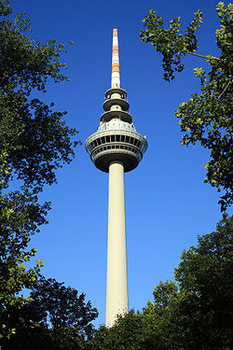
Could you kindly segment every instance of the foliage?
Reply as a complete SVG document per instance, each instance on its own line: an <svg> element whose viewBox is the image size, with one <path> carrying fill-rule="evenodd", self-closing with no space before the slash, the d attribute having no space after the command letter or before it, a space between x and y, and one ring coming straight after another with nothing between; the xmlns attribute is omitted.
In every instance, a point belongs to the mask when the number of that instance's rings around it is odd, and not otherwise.
<svg viewBox="0 0 233 350"><path fill-rule="evenodd" d="M17 320L11 317L11 310L16 315L30 303L31 299L24 297L20 294L26 288L33 288L40 273L40 268L43 264L39 258L34 267L28 267L28 263L35 255L36 249L28 247L32 235L39 231L39 227L46 222L46 214L50 207L49 203L39 204L38 199L38 192L42 191L44 184L53 184L56 180L55 170L64 163L69 163L75 154L73 149L77 142L73 142L72 137L77 134L76 130L68 127L63 119L65 112L57 112L53 110L53 102L48 105L36 97L46 92L46 84L49 79L55 82L59 82L69 79L60 72L66 65L60 62L61 55L64 51L64 44L51 40L43 45L30 39L29 34L31 30L29 20L25 18L25 13L19 14L13 19L13 10L9 4L9 0L0 0L0 151L0 292L0 337L1 341L11 338L17 331ZM22 181L16 183L22 186L16 191L10 191L9 186L16 177Z"/></svg>
<svg viewBox="0 0 233 350"><path fill-rule="evenodd" d="M142 322L143 320L139 314L135 314L133 310L132 310L123 317L121 316L117 319L116 323L110 328L106 328L105 326L101 326L99 330L97 331L94 339L92 343L93 350L100 350L104 349L113 350L119 349L126 350L135 350L144 349L143 344L144 343L143 330ZM149 350L151 348L146 348Z"/></svg>
<svg viewBox="0 0 233 350"><path fill-rule="evenodd" d="M199 9L194 15L193 19L185 31L184 35L180 34L181 21L181 17L173 18L170 22L169 29L164 29L164 20L151 9L150 9L148 14L143 21L146 29L141 31L140 35L141 41L150 42L155 48L159 52L163 55L162 62L162 66L164 70L164 79L168 81L175 79L174 72L180 72L184 69L184 65L181 61L182 57L188 53L194 52L198 47L198 40L195 34L196 30L199 28L202 21L202 14Z"/></svg>
<svg viewBox="0 0 233 350"><path fill-rule="evenodd" d="M59 329L67 327L68 328L77 328L85 326L97 316L97 310L91 308L91 302L84 303L85 295L83 293L78 296L78 291L70 287L65 287L63 283L59 283L54 279L49 279L41 278L32 290L31 297L34 301L30 304L32 308L38 309L38 314L41 314L42 323L47 326L51 325L55 332ZM85 331L88 333L88 327Z"/></svg>
<svg viewBox="0 0 233 350"><path fill-rule="evenodd" d="M49 207L49 202L42 205L38 204L36 195L33 195L25 189L23 193L16 191L3 195L3 191L11 174L11 170L7 164L7 156L3 152L0 157L0 213L0 305L0 337L10 337L15 331L15 327L11 327L9 323L9 308L14 307L19 308L24 304L29 302L29 299L19 295L23 288L29 288L36 280L39 274L40 267L42 264L41 260L37 261L35 267L27 269L26 263L35 255L37 249L27 248L30 240L30 236L37 232L39 226L46 222L45 216Z"/></svg>
<svg viewBox="0 0 233 350"><path fill-rule="evenodd" d="M85 296L83 293L79 295L76 289L69 287L65 287L63 283L59 283L54 279L46 279L42 276L31 290L30 297L30 303L24 305L20 310L12 306L10 310L9 321L17 325L17 333L9 339L5 339L4 349L16 350L17 349L42 349L58 350L73 349L77 350L82 349L86 349L86 341L92 337L93 333L93 327L90 322L98 316L97 309L92 308L90 301L85 302Z"/></svg>
<svg viewBox="0 0 233 350"><path fill-rule="evenodd" d="M110 329L103 326L96 332L96 336L92 342L93 350L100 350L104 349L113 350L121 349L130 350L171 350L184 349L179 347L180 343L176 341L175 331L177 331L176 323L175 306L177 303L176 299L178 299L177 287L174 282L167 281L166 283L161 282L155 289L153 293L155 298L153 303L149 302L142 312L135 313L133 309L123 317L119 317L116 322Z"/></svg>
<svg viewBox="0 0 233 350"><path fill-rule="evenodd" d="M17 174L19 179L23 180L26 186L32 186L40 191L45 183L51 184L56 180L55 171L63 163L69 163L74 155L73 147L76 143L71 142L71 137L77 133L75 129L69 128L62 119L66 113L52 111L53 103L48 105L36 98L31 97L34 91L46 92L46 84L49 77L56 82L69 79L60 72L61 68L66 68L65 64L60 62L60 56L65 47L63 43L57 44L54 39L43 45L30 39L26 34L30 30L29 20L25 18L25 13L17 15L14 21L11 21L12 9L9 5L9 1L0 1L0 13L1 17L0 30L0 146L8 155L8 162Z"/></svg>
<svg viewBox="0 0 233 350"><path fill-rule="evenodd" d="M183 252L179 266L175 271L176 282L168 281L159 283L153 292L154 302L149 301L146 307L140 312L130 311L128 315L119 318L112 328L100 327L93 342L93 350L107 349L114 350L118 349L163 350L230 350L233 346L233 268L233 218L224 214L223 218L217 226L217 231L198 238L197 247L192 247L187 251Z"/></svg>
<svg viewBox="0 0 233 350"><path fill-rule="evenodd" d="M144 310L144 315L153 323L158 329L157 333L165 345L162 349L206 349L226 350L231 348L233 344L233 334L232 330L233 320L233 287L233 274L232 270L233 254L233 217L228 218L225 213L223 218L217 226L216 232L202 236L198 236L198 245L182 253L181 261L177 269L175 269L175 278L178 286L173 282L160 283L153 292L154 298L154 303L148 303L148 305Z"/></svg>
<svg viewBox="0 0 233 350"><path fill-rule="evenodd" d="M233 217L228 218L226 213L217 226L217 231L198 238L198 244L196 248L192 247L187 251L183 251L181 263L175 272L175 277L179 284L181 293L185 296L180 304L180 312L182 316L182 327L185 334L185 341L189 342L193 349L207 348L208 349L230 349L233 345L233 333L232 329L233 323L233 244Z"/></svg>
<svg viewBox="0 0 233 350"><path fill-rule="evenodd" d="M158 52L162 54L162 65L164 72L164 80L171 81L175 76L175 72L181 72L184 68L183 57L189 54L204 58L209 66L208 72L201 68L194 68L195 76L200 80L200 92L195 92L188 102L183 102L175 114L179 121L183 135L181 142L184 145L195 144L198 142L205 148L210 149L210 159L207 163L206 167L207 173L204 182L209 183L219 191L225 191L219 202L221 205L221 210L224 211L233 203L233 153L232 148L233 140L232 136L233 132L232 114L233 114L232 96L233 90L232 78L233 74L233 39L232 23L233 17L233 4L229 4L227 8L222 1L217 6L217 13L220 20L220 29L216 29L216 41L218 50L221 54L218 58L211 55L200 55L195 52L198 48L198 39L195 33L200 26L202 19L202 14L199 10L194 14L194 18L188 26L183 34L181 34L181 21L180 17L171 19L169 29L164 29L164 20L160 17L151 9L143 21L146 29L142 30L140 34L141 40L152 44Z"/></svg>

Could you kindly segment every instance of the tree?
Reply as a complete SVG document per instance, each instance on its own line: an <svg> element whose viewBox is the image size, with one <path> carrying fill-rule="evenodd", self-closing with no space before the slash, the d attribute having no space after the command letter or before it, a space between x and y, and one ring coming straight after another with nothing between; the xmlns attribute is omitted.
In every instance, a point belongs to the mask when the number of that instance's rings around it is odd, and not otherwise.
<svg viewBox="0 0 233 350"><path fill-rule="evenodd" d="M77 350L86 349L86 341L92 338L93 334L93 327L90 322L98 316L97 310L91 306L90 301L85 302L85 296L82 292L79 296L77 290L73 288L64 286L64 283L60 283L53 279L46 279L42 276L31 290L30 297L30 302L21 307L20 311L12 305L9 320L17 325L17 332L9 339L4 339L4 349L14 350L25 349L35 349L64 350L72 349Z"/></svg>
<svg viewBox="0 0 233 350"><path fill-rule="evenodd" d="M217 47L220 53L219 57L208 55L197 54L198 44L198 39L195 33L200 26L202 19L202 14L199 9L194 15L195 16L182 35L181 30L181 21L180 17L171 19L168 30L164 26L164 20L151 9L143 21L146 28L142 30L140 34L141 40L152 44L158 52L162 54L162 65L164 72L164 79L170 81L174 79L176 72L181 72L184 68L184 63L182 63L182 58L187 55L192 55L205 59L209 67L208 72L201 68L194 68L195 76L200 80L200 92L196 92L192 95L190 101L181 103L175 114L179 121L183 134L181 142L182 145L196 144L198 141L205 148L210 149L210 159L205 166L207 173L204 182L209 183L219 191L223 190L224 192L220 198L221 210L224 211L233 203L233 152L232 148L233 140L233 126L232 119L233 109L232 100L233 86L232 82L233 70L233 65L232 61L233 53L232 28L233 8L233 4L229 4L227 8L222 1L217 6L217 13L220 20L220 29L216 30L216 41Z"/></svg>
<svg viewBox="0 0 233 350"><path fill-rule="evenodd" d="M25 13L19 14L13 19L13 10L9 4L9 0L4 1L0 0L0 141L0 273L0 337L10 338L17 330L12 322L8 322L11 308L20 311L31 299L20 295L23 289L33 287L40 273L40 268L43 264L39 258L34 267L28 268L26 263L35 256L36 250L27 248L32 236L39 231L39 227L46 222L46 214L50 207L50 203L39 204L38 199L38 193L43 190L45 184L53 184L56 180L56 169L71 161L74 155L74 146L78 143L72 139L77 134L76 130L68 127L64 120L65 112L58 112L53 110L53 103L47 105L36 97L37 93L46 92L46 84L49 79L58 82L69 79L60 71L67 66L59 61L65 45L52 40L43 45L30 39L29 35L30 29L29 20L25 18ZM17 191L10 191L9 186L15 178L21 180L13 185L19 184Z"/></svg>
<svg viewBox="0 0 233 350"><path fill-rule="evenodd" d="M216 231L202 237L198 236L198 244L196 248L192 247L187 251L183 252L180 265L175 271L175 278L179 285L181 295L184 295L179 305L183 331L185 335L185 342L189 343L192 349L231 349L233 345L233 269L233 216L229 218L224 214L222 220L218 223Z"/></svg>
<svg viewBox="0 0 233 350"><path fill-rule="evenodd" d="M31 97L33 91L46 92L46 82L50 78L57 82L69 79L60 72L61 68L66 68L65 64L60 62L60 56L65 47L63 43L57 44L55 40L51 40L46 44L42 45L31 40L26 34L30 31L29 20L25 18L25 13L18 14L13 22L11 18L12 9L9 5L9 1L1 1L0 6L1 23L0 28L0 124L0 146L8 155L8 163L17 174L19 179L23 180L25 185L40 190L45 183L52 184L56 181L55 171L63 163L69 163L74 155L73 146L78 143L71 141L71 137L77 133L76 129L69 128L62 119L66 113L52 111L53 103L47 105L38 99Z"/></svg>
<svg viewBox="0 0 233 350"><path fill-rule="evenodd" d="M160 349L166 349L219 350L228 350L232 348L233 344L233 333L232 329L233 323L233 269L233 217L228 218L225 213L222 220L218 223L216 231L203 236L198 236L198 242L197 247L191 247L189 250L182 253L181 261L177 269L175 269L175 278L177 285L173 282L161 283L157 286L153 293L154 297L154 302L149 304L144 310L145 317L148 318L148 325L152 324L161 342L166 345Z"/></svg>
<svg viewBox="0 0 233 350"><path fill-rule="evenodd" d="M29 249L27 248L31 235L38 231L38 227L46 222L45 216L49 207L48 203L41 205L37 203L37 196L31 194L25 189L22 194L19 190L3 195L3 191L6 189L11 174L11 170L7 164L7 156L3 151L0 158L0 253L0 338L9 337L16 332L16 328L9 323L9 309L13 307L20 309L24 304L29 302L29 299L19 295L23 288L30 288L35 282L39 274L42 264L41 260L37 261L35 266L31 268L26 267L27 262L35 255L36 249L33 248Z"/></svg>
<svg viewBox="0 0 233 350"><path fill-rule="evenodd" d="M130 311L128 315L119 318L112 328L100 327L95 336L93 350L107 349L114 350L118 349L163 350L230 350L233 346L233 246L233 218L224 214L222 220L218 223L216 231L203 236L198 236L198 245L183 252L179 266L175 271L175 282L170 281L160 282L153 292L153 301L148 303L146 307L140 312Z"/></svg>
<svg viewBox="0 0 233 350"><path fill-rule="evenodd" d="M134 310L132 310L123 317L120 315L115 324L110 328L102 326L96 332L94 340L92 341L92 345L91 349L96 350L102 350L106 349L111 350L115 350L119 349L126 350L143 350L145 349L150 350L150 347L145 348L144 345L143 324L143 320L140 314L135 314Z"/></svg>

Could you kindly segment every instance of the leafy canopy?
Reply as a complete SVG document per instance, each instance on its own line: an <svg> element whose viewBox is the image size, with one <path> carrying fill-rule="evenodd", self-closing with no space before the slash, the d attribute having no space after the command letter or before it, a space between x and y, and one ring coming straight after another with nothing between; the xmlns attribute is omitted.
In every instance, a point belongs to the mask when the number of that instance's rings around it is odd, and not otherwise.
<svg viewBox="0 0 233 350"><path fill-rule="evenodd" d="M199 237L197 246L183 252L179 266L175 271L175 282L171 281L160 282L153 291L153 301L149 301L146 307L135 313L133 309L124 317L119 317L112 328L100 327L93 342L93 349L98 350L107 349L111 350L124 349L153 350L230 350L233 346L233 271L232 267L233 257L233 218L224 214L222 219L217 225L216 231Z"/></svg>
<svg viewBox="0 0 233 350"><path fill-rule="evenodd" d="M46 222L45 216L49 207L49 202L42 205L38 203L36 195L31 194L28 190L3 193L6 189L11 175L11 170L7 163L7 156L3 151L0 155L0 344L2 339L7 339L16 333L16 326L9 324L9 309L14 308L19 309L30 301L30 298L27 298L20 294L24 288L30 288L36 281L40 273L40 268L43 264L39 258L34 267L28 268L27 264L35 255L36 249L27 247L34 233L39 231L39 227Z"/></svg>
<svg viewBox="0 0 233 350"><path fill-rule="evenodd" d="M232 147L233 141L233 124L232 120L233 108L232 100L233 88L232 80L233 72L233 28L232 24L233 18L233 4L229 4L227 8L222 1L217 6L217 12L220 23L220 29L217 29L215 34L217 47L220 53L219 58L209 54L207 55L197 54L198 44L198 40L196 33L202 21L202 14L199 9L194 15L194 18L184 31L184 34L181 33L181 21L180 17L172 19L167 30L164 26L164 20L160 17L151 9L143 21L146 28L141 31L140 36L142 41L151 43L156 50L162 54L162 67L164 71L164 79L170 81L174 79L176 72L181 72L184 68L183 57L188 54L193 55L206 60L209 67L208 72L200 67L194 69L195 76L199 79L200 87L200 91L193 93L189 101L181 104L175 114L179 121L181 129L183 134L181 142L182 145L196 144L198 142L205 148L210 149L210 158L205 167L207 171L204 181L214 187L216 187L218 192L224 191L220 199L221 210L224 211L233 203L233 151Z"/></svg>
<svg viewBox="0 0 233 350"><path fill-rule="evenodd" d="M46 93L46 84L49 78L56 82L60 82L69 79L61 73L61 68L66 68L66 64L60 62L60 56L64 49L64 43L58 43L53 39L43 45L30 39L27 34L30 30L29 20L25 18L25 13L20 14L12 21L12 9L9 5L9 1L0 1L0 14L1 18L0 27L0 146L7 154L9 163L19 179L23 180L26 186L33 186L34 190L41 190L44 184L52 184L56 179L55 170L64 163L69 163L74 155L73 147L78 143L72 141L71 137L77 134L76 130L68 127L62 119L66 112L57 112L52 110L53 104L47 105L42 101L34 97L37 90Z"/></svg>
<svg viewBox="0 0 233 350"><path fill-rule="evenodd" d="M43 190L45 184L53 184L56 180L56 169L71 161L74 155L74 146L78 143L72 139L77 134L76 130L69 127L63 119L65 112L54 111L52 102L48 105L36 97L46 93L46 84L49 79L55 82L59 82L69 79L60 71L67 66L60 62L61 54L65 51L63 43L57 43L54 39L43 45L30 39L29 34L31 30L29 20L25 17L25 13L19 14L13 19L13 10L9 4L9 0L4 1L0 0L0 342L5 341L18 334L17 323L10 316L13 308L15 315L32 300L21 295L24 288L33 288L40 274L40 268L43 264L41 260L36 261L33 267L29 267L28 262L35 257L36 249L28 247L33 234L38 232L41 225L47 222L46 218L47 212L50 208L50 203L40 204L38 200L38 192ZM20 178L21 182L14 182L14 188L19 184L19 190L10 192L9 187L15 178Z"/></svg>
<svg viewBox="0 0 233 350"><path fill-rule="evenodd" d="M86 302L84 293L78 294L77 290L73 288L64 286L64 283L60 283L53 279L46 279L42 276L36 282L30 294L30 302L24 305L19 309L12 305L8 316L8 322L13 325L17 324L17 333L13 335L10 339L4 339L2 342L5 350L32 349L38 350L42 349L55 350L82 350L87 349L86 345L89 339L93 337L93 328L91 321L97 317L98 313L96 309L92 307L90 301Z"/></svg>

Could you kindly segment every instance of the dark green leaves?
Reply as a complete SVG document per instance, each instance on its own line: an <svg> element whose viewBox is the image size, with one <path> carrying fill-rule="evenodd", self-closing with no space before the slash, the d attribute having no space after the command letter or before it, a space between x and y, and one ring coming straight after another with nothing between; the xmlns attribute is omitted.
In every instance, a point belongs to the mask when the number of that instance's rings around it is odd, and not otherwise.
<svg viewBox="0 0 233 350"><path fill-rule="evenodd" d="M64 50L64 43L58 43L53 39L43 45L36 43L29 38L30 24L24 13L18 14L12 21L12 9L9 5L9 1L0 1L0 151L0 277L0 340L5 350L12 336L19 335L19 324L26 322L26 316L19 314L30 304L30 299L19 294L26 288L32 288L40 275L40 267L44 265L41 260L35 261L33 267L27 265L35 255L36 249L27 247L31 240L32 235L38 232L41 225L46 223L47 212L50 208L49 203L39 204L37 194L42 191L45 184L53 184L56 180L55 171L65 163L69 163L74 156L74 147L78 142L72 139L77 134L76 130L68 127L64 120L65 112L54 111L52 101L47 105L36 97L38 92L46 92L46 86L48 79L58 82L69 79L61 73L66 64L60 62L61 54ZM7 191L9 186L16 176L21 182L14 182L14 187L19 183L20 190L12 192ZM31 348L35 348L36 344L25 345ZM13 341L8 348L13 350ZM44 343L49 344L49 336ZM36 333L36 325L32 331Z"/></svg>
<svg viewBox="0 0 233 350"><path fill-rule="evenodd" d="M233 218L224 214L222 219L219 223L215 232L202 236L198 236L198 245L183 252L179 266L175 271L176 282L168 281L159 283L153 292L153 301L148 303L141 313L132 310L124 317L120 317L112 328L101 327L96 333L93 349L98 350L106 349L111 350L123 349L153 350L231 350L233 343L233 333L232 329L233 321L233 235Z"/></svg>
<svg viewBox="0 0 233 350"><path fill-rule="evenodd" d="M47 105L38 99L30 98L32 91L35 97L35 91L46 92L46 84L49 79L59 82L69 79L61 73L61 68L66 68L66 64L60 62L60 55L64 50L64 43L56 43L56 39L51 39L47 44L41 45L35 42L24 34L29 31L29 20L25 18L25 13L18 15L13 23L10 19L6 3L1 1L0 44L0 146L8 155L8 162L26 186L36 186L38 190L42 190L44 184L51 184L56 181L55 170L64 163L69 163L74 155L73 147L78 143L73 141L71 137L77 134L76 130L68 127L63 120L65 113L53 111L52 106Z"/></svg>
<svg viewBox="0 0 233 350"><path fill-rule="evenodd" d="M4 114L0 123L0 139L1 147L9 154L9 161L14 170L18 173L18 178L22 179L27 186L33 186L41 189L44 183L52 184L56 179L54 170L60 167L62 163L69 163L74 155L72 142L70 136L75 135L76 131L70 128L63 122L62 118L66 113L53 112L51 108L37 99L28 100L21 98L20 93L13 93L4 97L2 108ZM12 105L12 100L17 102L17 110Z"/></svg>
<svg viewBox="0 0 233 350"><path fill-rule="evenodd" d="M194 14L194 18L187 28L183 36L180 32L181 26L180 17L172 19L168 29L163 28L164 22L162 18L157 15L151 8L149 14L143 21L146 29L141 31L140 35L141 41L149 42L155 47L156 51L160 52L163 56L162 61L162 65L164 72L164 79L168 81L174 79L174 71L180 72L184 69L184 65L181 63L181 59L188 51L194 52L198 48L197 44L198 40L195 34L196 30L200 27L199 22L202 22L202 15L200 11L198 11Z"/></svg>
<svg viewBox="0 0 233 350"><path fill-rule="evenodd" d="M232 120L233 110L232 98L233 92L233 28L232 24L233 16L233 5L229 4L227 8L222 1L217 6L217 13L220 20L220 29L216 30L217 47L220 51L220 57L216 58L211 55L204 56L195 52L198 47L198 40L195 34L202 21L202 15L200 11L195 12L193 19L186 29L183 35L180 31L181 24L180 18L175 18L170 21L169 29L164 29L164 21L150 9L149 14L143 21L146 29L141 31L140 36L142 41L150 42L154 46L156 50L162 54L162 65L164 72L164 79L169 81L175 78L174 73L182 71L184 67L182 63L182 57L187 54L191 54L205 59L209 66L209 70L205 71L200 67L194 69L194 73L200 82L200 91L193 93L189 101L181 103L178 110L175 114L179 121L183 135L181 142L184 145L195 144L198 142L205 148L210 149L210 159L206 165L207 172L204 182L211 184L211 186L216 187L218 192L223 192L219 202L221 206L221 210L224 211L233 203L233 152L232 148L233 140L233 124Z"/></svg>
<svg viewBox="0 0 233 350"><path fill-rule="evenodd" d="M1 342L5 349L17 350L20 349L35 349L64 350L68 349L75 350L87 349L86 344L93 334L93 327L90 322L97 317L98 314L96 309L92 307L90 301L86 302L84 293L79 295L77 290L73 288L64 286L64 283L60 283L53 279L46 279L42 277L34 284L28 303L26 303L19 308L15 304L8 308L8 313L3 315L2 321L8 322L10 326L17 325L15 333L8 339L4 338Z"/></svg>
<svg viewBox="0 0 233 350"><path fill-rule="evenodd" d="M233 298L233 269L233 217L228 218L225 213L222 220L218 223L216 231L198 238L198 243L197 247L192 247L187 251L183 251L181 262L175 273L176 279L179 283L181 294L186 294L180 305L180 313L185 317L184 324L186 331L187 343L195 339L194 343L197 349L230 349L232 346L232 340L233 306L232 302Z"/></svg>

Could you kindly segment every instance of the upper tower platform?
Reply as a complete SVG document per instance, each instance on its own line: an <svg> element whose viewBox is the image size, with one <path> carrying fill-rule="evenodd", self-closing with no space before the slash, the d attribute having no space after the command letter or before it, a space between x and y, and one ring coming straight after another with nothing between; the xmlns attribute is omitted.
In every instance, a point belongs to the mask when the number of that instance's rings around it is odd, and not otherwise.
<svg viewBox="0 0 233 350"><path fill-rule="evenodd" d="M109 163L115 160L123 162L125 172L130 171L137 167L143 156L148 146L146 138L139 134L132 123L132 117L129 112L129 104L126 99L127 95L126 91L120 86L119 52L118 39L118 33L117 28L113 28L112 63L111 88L105 92L106 99L103 104L104 113L100 116L100 124L96 133L93 134L86 140L85 147L96 167L102 171L109 172Z"/></svg>

